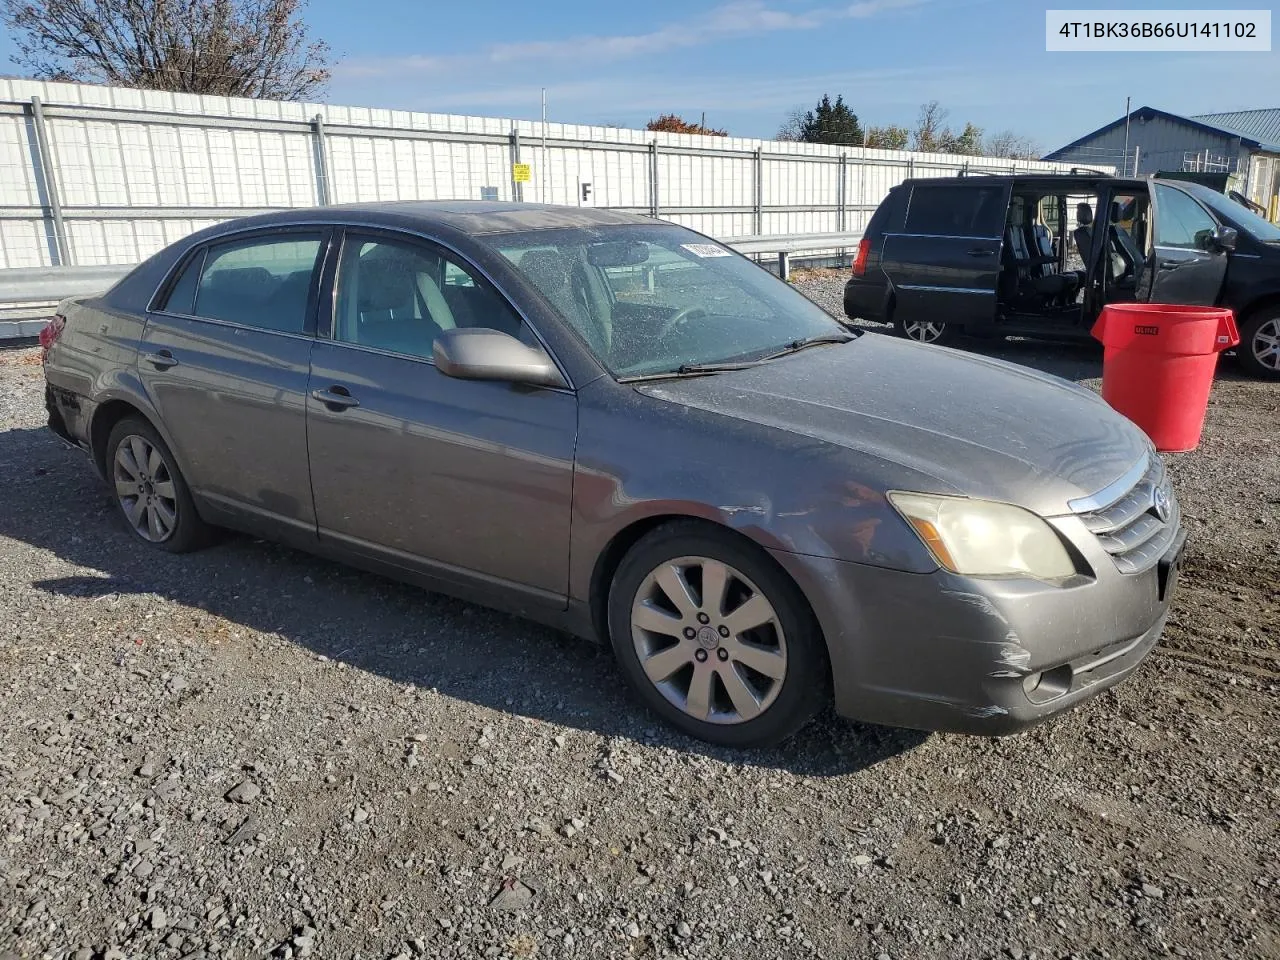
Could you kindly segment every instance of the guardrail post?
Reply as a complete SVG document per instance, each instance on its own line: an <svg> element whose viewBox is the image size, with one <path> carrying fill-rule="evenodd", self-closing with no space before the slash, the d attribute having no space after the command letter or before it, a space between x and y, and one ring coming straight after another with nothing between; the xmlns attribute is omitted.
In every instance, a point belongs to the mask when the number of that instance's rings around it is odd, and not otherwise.
<svg viewBox="0 0 1280 960"><path fill-rule="evenodd" d="M73 262L66 232L57 176L49 146L45 119L40 98L33 95L30 104L31 118L36 140L37 171L53 226L58 261L58 265L69 265Z"/></svg>
<svg viewBox="0 0 1280 960"><path fill-rule="evenodd" d="M790 258L790 252L784 250L778 252L778 272L781 279L789 282Z"/></svg>
<svg viewBox="0 0 1280 960"><path fill-rule="evenodd" d="M753 218L754 232L757 236L763 233L763 171L762 148L755 149L754 164L754 203Z"/></svg>
<svg viewBox="0 0 1280 960"><path fill-rule="evenodd" d="M650 217L657 219L660 213L659 196L659 177L658 154L658 144L656 138L649 144L649 152L650 168L649 172L650 190Z"/></svg>
<svg viewBox="0 0 1280 960"><path fill-rule="evenodd" d="M313 149L314 163L317 182L317 192L319 205L326 206L332 204L332 199L327 156L327 149L323 118L322 114L318 114L312 119Z"/></svg>

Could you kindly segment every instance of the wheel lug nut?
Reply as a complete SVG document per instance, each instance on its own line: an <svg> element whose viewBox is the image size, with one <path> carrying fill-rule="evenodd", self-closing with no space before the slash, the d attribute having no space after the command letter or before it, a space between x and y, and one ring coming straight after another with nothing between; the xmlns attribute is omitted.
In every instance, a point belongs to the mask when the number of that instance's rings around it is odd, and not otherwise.
<svg viewBox="0 0 1280 960"><path fill-rule="evenodd" d="M720 625L718 629L719 635L726 638L728 637L730 632L726 625Z"/></svg>
<svg viewBox="0 0 1280 960"><path fill-rule="evenodd" d="M701 612L697 614L697 618L699 623L704 625L708 624L710 619L708 615Z"/></svg>
<svg viewBox="0 0 1280 960"><path fill-rule="evenodd" d="M686 627L683 632L686 639L694 639L696 635L696 631L691 627Z"/></svg>
<svg viewBox="0 0 1280 960"><path fill-rule="evenodd" d="M704 649L698 649L695 653L695 659L700 663L705 662L708 657L707 651Z"/></svg>
<svg viewBox="0 0 1280 960"><path fill-rule="evenodd" d="M718 659L723 662L729 660L729 653L727 649L723 648L719 648L717 652Z"/></svg>

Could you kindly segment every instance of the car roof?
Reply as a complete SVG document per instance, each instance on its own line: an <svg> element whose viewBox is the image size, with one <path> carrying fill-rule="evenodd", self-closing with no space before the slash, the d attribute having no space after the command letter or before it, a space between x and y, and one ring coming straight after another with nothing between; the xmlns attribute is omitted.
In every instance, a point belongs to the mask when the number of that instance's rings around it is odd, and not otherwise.
<svg viewBox="0 0 1280 960"><path fill-rule="evenodd" d="M605 209L493 201L403 201L345 204L279 211L237 219L234 223L236 229L322 223L342 224L346 223L415 229L444 228L470 235L485 235L555 229L587 228L631 224L655 224L652 218Z"/></svg>
<svg viewBox="0 0 1280 960"><path fill-rule="evenodd" d="M1015 187L1023 186L1046 187L1083 187L1091 189L1104 184L1124 188L1141 188L1146 186L1146 180L1137 178L1118 177L1102 173L1057 174L1053 173L999 174L970 173L961 176L937 178L915 178L902 181L903 186L944 183L980 186L995 184L1010 184Z"/></svg>

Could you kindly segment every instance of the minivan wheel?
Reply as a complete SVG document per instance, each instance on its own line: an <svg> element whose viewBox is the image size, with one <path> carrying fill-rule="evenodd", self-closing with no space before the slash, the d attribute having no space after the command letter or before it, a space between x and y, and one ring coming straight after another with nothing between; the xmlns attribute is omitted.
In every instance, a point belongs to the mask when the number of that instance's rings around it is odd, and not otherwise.
<svg viewBox="0 0 1280 960"><path fill-rule="evenodd" d="M958 338L959 332L956 326L943 321L910 321L904 322L900 317L894 317L894 324L895 330L899 336L922 343L940 345L948 345L954 342Z"/></svg>
<svg viewBox="0 0 1280 960"><path fill-rule="evenodd" d="M170 552L179 553L195 549L207 542L209 530L197 513L188 488L168 448L155 429L142 418L127 417L115 425L106 444L105 472L127 528L137 539Z"/></svg>
<svg viewBox="0 0 1280 960"><path fill-rule="evenodd" d="M765 746L779 742L803 727L828 700L829 671L824 644L817 623L799 590L765 553L712 527L696 522L677 522L660 527L637 542L620 564L609 591L608 610L610 640L622 671L646 705L684 732L708 742L735 747Z"/></svg>
<svg viewBox="0 0 1280 960"><path fill-rule="evenodd" d="M1254 376L1270 379L1280 379L1280 309L1273 308L1253 314L1243 321L1239 329L1241 340L1236 353L1244 370Z"/></svg>

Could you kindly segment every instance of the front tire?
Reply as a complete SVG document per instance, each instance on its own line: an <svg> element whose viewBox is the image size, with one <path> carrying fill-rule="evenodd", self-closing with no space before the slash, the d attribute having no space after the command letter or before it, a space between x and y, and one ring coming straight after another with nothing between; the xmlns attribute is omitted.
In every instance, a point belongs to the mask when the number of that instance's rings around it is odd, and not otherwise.
<svg viewBox="0 0 1280 960"><path fill-rule="evenodd" d="M187 552L205 545L209 538L209 528L198 515L186 483L169 448L151 424L138 417L125 417L112 429L106 445L105 472L118 508L129 532L137 539L151 546L175 553Z"/></svg>
<svg viewBox="0 0 1280 960"><path fill-rule="evenodd" d="M1280 379L1280 309L1271 308L1256 312L1245 319L1240 326L1241 341L1236 350L1241 367L1252 376L1268 379Z"/></svg>
<svg viewBox="0 0 1280 960"><path fill-rule="evenodd" d="M724 746L755 747L776 744L802 728L829 699L829 670L823 637L807 602L787 575L761 550L709 525L694 521L678 521L658 528L637 541L619 566L609 590L608 613L610 639L622 672L644 702L667 721L693 737Z"/></svg>

